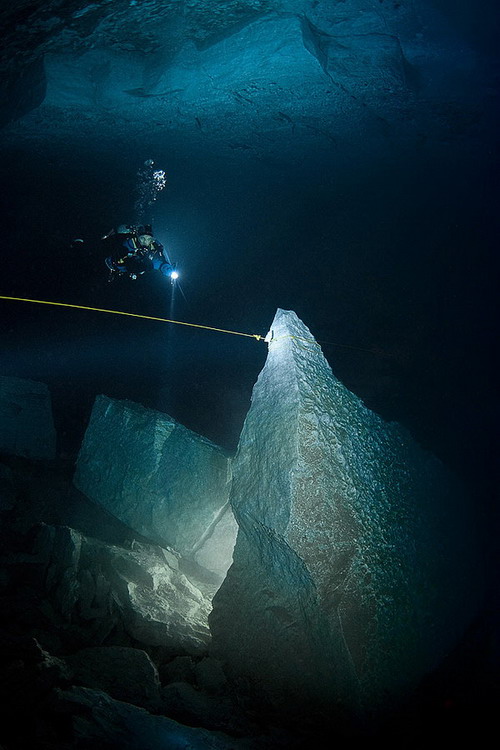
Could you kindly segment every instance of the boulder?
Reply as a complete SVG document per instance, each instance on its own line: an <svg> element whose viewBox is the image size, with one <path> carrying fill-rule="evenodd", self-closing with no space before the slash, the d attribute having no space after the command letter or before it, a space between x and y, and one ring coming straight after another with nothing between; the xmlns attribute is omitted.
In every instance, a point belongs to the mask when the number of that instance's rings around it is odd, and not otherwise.
<svg viewBox="0 0 500 750"><path fill-rule="evenodd" d="M387 22L374 7L347 14L343 8L332 16L330 7L326 14L317 13L301 18L302 35L305 48L317 59L323 70L336 84L358 91L368 97L379 96L383 91L402 92L413 80L409 74L410 66L404 56L400 40L396 34L388 32Z"/></svg>
<svg viewBox="0 0 500 750"><path fill-rule="evenodd" d="M459 485L439 461L421 448L401 426L384 422L336 379L312 335L292 311L278 310L270 331L268 359L255 387L233 466L232 507L239 526L233 564L214 599L210 623L213 639L212 654L221 660L230 679L292 718L316 721L318 716L336 716L347 721L378 717L406 696L457 642L475 612L479 592L477 557L468 504Z"/></svg>
<svg viewBox="0 0 500 750"><path fill-rule="evenodd" d="M54 459L56 455L56 434L53 420L50 394L45 384L31 380L0 376L0 453L38 459Z"/></svg>
<svg viewBox="0 0 500 750"><path fill-rule="evenodd" d="M184 427L167 415L127 401L118 401L100 395L96 400L78 459L74 483L82 492L139 533L163 545L172 547L184 556L212 571L218 582L222 580L231 562L236 532L236 524L228 501L230 484L229 458L221 448Z"/></svg>
<svg viewBox="0 0 500 750"><path fill-rule="evenodd" d="M205 654L210 637L207 619L211 604L178 568L178 557L170 551L151 545L133 542L130 549L92 539L70 528L41 525L35 536L31 553L24 553L11 560L11 566L23 567L22 578L31 580L42 603L40 608L46 627L59 634L67 648L75 649L106 644L133 645L162 648L170 654Z"/></svg>
<svg viewBox="0 0 500 750"><path fill-rule="evenodd" d="M162 684L167 684L173 682L182 682L193 683L196 681L195 668L195 664L193 658L188 656L178 656L168 662L162 664L159 669L160 679Z"/></svg>
<svg viewBox="0 0 500 750"><path fill-rule="evenodd" d="M198 687L206 691L207 693L216 695L225 693L228 687L226 678L220 662L212 657L208 656L199 661L196 666L196 678Z"/></svg>

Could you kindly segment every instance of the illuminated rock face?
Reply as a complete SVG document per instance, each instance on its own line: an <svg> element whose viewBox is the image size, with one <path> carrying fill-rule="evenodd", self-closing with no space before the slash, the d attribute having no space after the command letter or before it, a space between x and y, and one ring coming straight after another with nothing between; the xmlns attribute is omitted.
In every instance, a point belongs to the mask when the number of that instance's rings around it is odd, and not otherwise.
<svg viewBox="0 0 500 750"><path fill-rule="evenodd" d="M232 568L215 597L210 621L214 654L223 661L230 676L282 710L299 717L318 711L332 716L336 708L351 717L376 713L405 695L444 656L464 630L474 606L473 579L465 505L458 488L441 463L420 448L399 425L385 423L336 379L311 334L293 312L279 310L273 323L268 359L256 385L233 467L232 505L239 527Z"/></svg>
<svg viewBox="0 0 500 750"><path fill-rule="evenodd" d="M54 459L56 452L56 436L53 420L50 394L46 385L42 383L24 379L0 376L0 453L39 459Z"/></svg>
<svg viewBox="0 0 500 750"><path fill-rule="evenodd" d="M59 633L62 641L71 643L73 647L109 646L110 634L117 631L123 632L126 644L130 638L141 647L163 647L173 653L198 655L204 653L210 637L207 620L210 604L204 595L181 571L179 557L172 552L150 544L133 542L129 548L108 544L84 535L68 527L41 524L34 533L33 549L22 559L36 571L36 593L47 605L46 626Z"/></svg>
<svg viewBox="0 0 500 750"><path fill-rule="evenodd" d="M74 482L77 488L136 531L160 543L174 548L183 555L212 572L220 583L231 563L236 531L236 524L228 501L230 482L229 459L219 447L185 428L167 415L127 401L118 401L100 395L95 402L91 418L78 459Z"/></svg>

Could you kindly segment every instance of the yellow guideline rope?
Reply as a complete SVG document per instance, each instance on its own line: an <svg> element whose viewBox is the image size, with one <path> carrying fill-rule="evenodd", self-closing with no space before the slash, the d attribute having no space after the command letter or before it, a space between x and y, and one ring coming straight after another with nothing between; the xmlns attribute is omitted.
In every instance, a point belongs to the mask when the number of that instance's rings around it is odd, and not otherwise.
<svg viewBox="0 0 500 750"><path fill-rule="evenodd" d="M132 317L176 324L224 333L248 337L256 339L257 341L264 340L263 336L256 334L243 333L230 330L195 324L179 321L121 311L98 308L80 305L65 303L39 300L22 298L0 295L0 299L49 305L88 310Z"/></svg>
<svg viewBox="0 0 500 750"><path fill-rule="evenodd" d="M126 316L180 325L229 334L253 338L258 341L266 341L267 337L257 334L251 334L197 324L157 317L144 315L121 311L93 307L73 304L24 298L10 296L0 295L0 299L48 305L53 306L60 306L68 308L73 308ZM317 341L314 339L308 339L296 336L281 337L282 338L291 338L320 346L320 344L352 349L369 353L379 356L390 356L376 351L355 346L333 342Z"/></svg>

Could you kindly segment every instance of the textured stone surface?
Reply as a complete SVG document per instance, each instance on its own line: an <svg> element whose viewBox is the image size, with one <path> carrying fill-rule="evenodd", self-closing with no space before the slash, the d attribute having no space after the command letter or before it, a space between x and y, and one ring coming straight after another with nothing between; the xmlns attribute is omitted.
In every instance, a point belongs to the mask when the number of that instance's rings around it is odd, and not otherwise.
<svg viewBox="0 0 500 750"><path fill-rule="evenodd" d="M29 380L0 376L0 453L40 459L51 459L55 457L56 451L56 436L53 420L50 394L45 384Z"/></svg>
<svg viewBox="0 0 500 750"><path fill-rule="evenodd" d="M326 152L356 135L358 150L360 133L382 145L394 127L412 141L417 141L423 128L437 134L456 129L456 112L443 105L461 94L461 109L475 115L481 105L470 81L481 65L473 49L454 24L424 1L408 3L365 0L286 0L239 0L167 2L159 0L130 4L98 0L90 5L76 0L51 1L41 8L7 9L0 15L6 30L0 66L4 81L0 121L14 120L33 109L23 122L22 135L37 140L50 132L51 139L74 138L74 118L79 117L79 135L93 138L96 125L102 137L119 139L144 133L145 122L161 137L183 143L187 137L193 148L210 148L262 158L276 152L288 157L310 144Z"/></svg>
<svg viewBox="0 0 500 750"><path fill-rule="evenodd" d="M236 535L236 526L228 500L230 483L229 459L221 448L185 428L167 415L126 401L119 401L100 396L96 401L78 460L74 483L81 491L138 532L173 548L210 570L221 580L230 564Z"/></svg>
<svg viewBox="0 0 500 750"><path fill-rule="evenodd" d="M246 419L233 469L232 505L240 527L234 553L234 563L215 597L210 623L213 636L213 651L239 683L247 680L254 692L283 710L295 713L347 711L367 715L404 696L450 649L462 633L474 610L473 538L462 493L440 462L417 446L406 431L397 425L385 423L336 379L311 334L294 313L280 310L275 317L267 361L254 389L251 408Z"/></svg>

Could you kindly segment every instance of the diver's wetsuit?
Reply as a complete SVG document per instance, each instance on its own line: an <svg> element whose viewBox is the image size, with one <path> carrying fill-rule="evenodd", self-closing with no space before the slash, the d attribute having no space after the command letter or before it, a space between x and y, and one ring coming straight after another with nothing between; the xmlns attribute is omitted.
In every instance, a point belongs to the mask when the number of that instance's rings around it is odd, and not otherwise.
<svg viewBox="0 0 500 750"><path fill-rule="evenodd" d="M163 246L149 235L138 235L134 231L127 235L114 233L106 236L105 242L113 242L114 246L112 254L105 258L105 262L111 273L111 279L115 275L128 275L132 280L150 270L158 270L165 276L169 277L173 267L168 259ZM147 245L139 242L144 236L151 237Z"/></svg>
<svg viewBox="0 0 500 750"><path fill-rule="evenodd" d="M142 265L138 257L138 246L132 234L119 234L112 232L102 240L105 242L107 249L111 250L110 254L106 257L105 262L110 271L117 274L125 274L131 276L136 276L138 271L143 272Z"/></svg>

